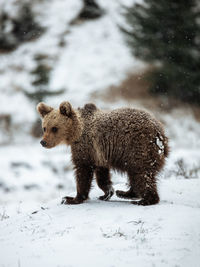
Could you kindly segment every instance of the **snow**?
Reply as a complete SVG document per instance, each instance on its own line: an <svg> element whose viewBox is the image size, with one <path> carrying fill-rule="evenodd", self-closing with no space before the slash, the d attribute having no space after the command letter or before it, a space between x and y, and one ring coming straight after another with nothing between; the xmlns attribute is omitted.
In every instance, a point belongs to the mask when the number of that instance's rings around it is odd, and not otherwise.
<svg viewBox="0 0 200 267"><path fill-rule="evenodd" d="M156 145L158 146L159 150L158 149L159 154L163 153L164 151L164 145L162 140L159 139L162 137L158 138L160 137L156 137Z"/></svg>
<svg viewBox="0 0 200 267"><path fill-rule="evenodd" d="M12 220L7 219L1 222L0 229L1 253L1 262L6 264L6 266L13 266L20 263L20 266L104 266L186 266L198 266L200 234L199 230L200 216L200 202L197 204L190 203L190 199L199 199L198 194L194 194L190 191L189 198L182 203L176 200L177 195L176 191L171 191L171 182L160 184L164 197L158 205L147 207L134 206L127 201L121 201L115 197L110 202L104 202L96 200L92 197L88 202L77 206L59 205L60 199L56 199L44 209L39 209L37 213L30 213L19 215ZM188 194L188 185L192 186L189 181L186 186L182 187L182 195ZM93 188L92 196L96 196L97 192ZM177 187L179 184L175 181L172 185ZM200 186L199 179L196 182L196 186Z"/></svg>
<svg viewBox="0 0 200 267"><path fill-rule="evenodd" d="M77 15L81 8L81 0L55 1L39 1L34 7L37 18L47 30L39 39L22 45L9 54L0 55L0 72L1 76L0 91L0 114L11 114L11 137L3 131L0 132L0 245L1 249L0 266L51 266L67 267L92 266L110 267L127 266L168 266L172 267L199 266L200 256L200 199L199 195L200 181L200 125L188 109L175 109L169 113L160 113L155 115L163 121L170 140L170 154L165 168L158 178L158 187L161 200L158 205L142 207L133 205L128 201L120 199L115 195L108 201L97 200L103 194L94 181L89 200L81 205L59 205L65 195L75 196L76 188L70 154L70 148L61 146L48 150L41 147L38 140L33 139L30 135L31 126L37 117L35 110L36 103L32 102L22 93L23 89L33 92L32 79L30 74L36 65L34 56L41 53L48 55L48 63L52 68L49 86L49 90L65 89L64 94L46 98L46 102L56 107L65 99L71 102L75 107L82 106L87 102L95 101L100 108L117 108L125 105L131 107L140 106L140 102L122 100L111 103L107 103L102 100L91 98L91 94L120 83L130 71L142 68L145 64L132 59L117 26L120 23L124 23L121 15L121 4L129 5L135 0L115 1L98 0L98 3L107 10L105 16L95 21L70 26L70 21ZM112 172L114 190L125 189L127 180L125 175ZM0 1L6 3L6 8L13 17L16 11L15 1ZM61 39L67 44L62 47L58 46ZM158 139L158 146L162 149L162 141Z"/></svg>

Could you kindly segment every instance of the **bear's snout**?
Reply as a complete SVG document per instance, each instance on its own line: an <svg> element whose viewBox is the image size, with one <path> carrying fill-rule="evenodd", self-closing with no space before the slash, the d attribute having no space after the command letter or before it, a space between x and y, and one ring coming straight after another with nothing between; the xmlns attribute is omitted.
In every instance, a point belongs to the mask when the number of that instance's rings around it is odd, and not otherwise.
<svg viewBox="0 0 200 267"><path fill-rule="evenodd" d="M43 140L41 140L40 144L44 147L48 146L47 145L47 142Z"/></svg>

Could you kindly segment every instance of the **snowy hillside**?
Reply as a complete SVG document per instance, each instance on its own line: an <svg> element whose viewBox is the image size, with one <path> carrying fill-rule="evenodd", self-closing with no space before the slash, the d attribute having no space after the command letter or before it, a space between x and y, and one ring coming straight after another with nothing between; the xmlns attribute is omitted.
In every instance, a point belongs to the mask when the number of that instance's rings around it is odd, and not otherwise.
<svg viewBox="0 0 200 267"><path fill-rule="evenodd" d="M72 26L70 22L76 17L82 6L81 0L55 1L42 1L36 4L32 4L34 13L37 19L45 30L41 37L31 42L26 42L10 53L1 55L0 67L1 79L0 87L1 93L1 100L0 113L11 115L11 119L12 123L18 131L22 132L26 129L26 133L36 118L35 107L36 103L34 99L30 99L23 93L33 93L36 89L33 83L35 78L33 74L37 69L38 66L44 65L50 72L48 83L47 85L50 92L63 91L61 95L45 98L51 104L57 104L64 99L67 99L76 105L80 105L86 101L88 101L88 97L92 92L104 89L111 85L119 83L124 78L128 70L142 64L137 62L133 62L130 56L130 53L124 44L124 41L119 31L117 24L122 21L120 14L120 2L110 1L102 1L102 8L106 7L106 14L100 19ZM16 0L9 1L1 0L0 3L9 14L15 17L16 5ZM12 139L17 140L16 134L12 133ZM12 102L12 106L7 104ZM18 104L23 102L23 106ZM132 1L125 1L130 3L134 1Z"/></svg>
<svg viewBox="0 0 200 267"><path fill-rule="evenodd" d="M71 21L76 17L82 6L82 0L47 0L43 1L32 1L35 17L45 30L38 39L23 43L10 53L0 53L0 200L0 245L1 251L0 266L63 266L92 266L118 267L131 266L170 266L178 267L187 266L198 267L200 259L200 145L200 123L195 118L189 108L177 108L168 112L152 109L156 117L163 121L170 140L171 153L165 169L158 178L159 190L161 201L158 205L146 207L135 206L114 196L108 203L97 200L102 193L94 181L89 200L84 204L73 206L60 205L62 197L66 195L74 196L76 191L72 164L70 157L70 149L62 146L49 150L42 148L39 143L40 139L31 135L32 127L38 117L35 110L36 100L26 96L34 92L34 75L38 62L47 66L49 71L48 90L52 92L61 91L62 93L46 97L42 100L56 107L64 100L70 101L74 107L82 106L87 102L93 101L101 108L111 109L123 106L144 108L139 100L118 100L110 103L95 96L97 92L105 90L111 86L120 84L129 73L140 70L145 64L132 58L117 25L124 22L121 15L121 5L130 5L135 0L115 1L98 0L99 5L106 11L101 18L72 25ZM17 1L0 0L0 5L14 18L17 13ZM117 173L112 173L112 179L115 189L122 189L126 187L126 177Z"/></svg>

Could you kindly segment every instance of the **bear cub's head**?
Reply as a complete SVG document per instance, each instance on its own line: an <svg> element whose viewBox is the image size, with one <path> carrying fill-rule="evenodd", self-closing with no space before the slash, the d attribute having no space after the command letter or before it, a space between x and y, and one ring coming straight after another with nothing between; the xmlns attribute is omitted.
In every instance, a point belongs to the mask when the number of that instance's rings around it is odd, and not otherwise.
<svg viewBox="0 0 200 267"><path fill-rule="evenodd" d="M58 110L51 107L42 102L37 105L37 109L39 113L42 118L42 126L44 134L43 133L43 138L40 143L46 148L51 148L63 143L70 145L76 139L80 136L81 127L81 124L78 118L76 113L69 102L62 102L60 105Z"/></svg>

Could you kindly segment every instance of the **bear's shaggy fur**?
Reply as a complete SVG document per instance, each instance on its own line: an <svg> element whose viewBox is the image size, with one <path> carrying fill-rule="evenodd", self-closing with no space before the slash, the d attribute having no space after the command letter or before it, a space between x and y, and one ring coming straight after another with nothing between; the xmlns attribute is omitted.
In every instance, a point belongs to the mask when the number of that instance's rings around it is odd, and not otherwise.
<svg viewBox="0 0 200 267"><path fill-rule="evenodd" d="M140 198L140 201L133 201L132 203L140 205L149 205L159 203L159 197L157 192L156 175L160 172L164 165L165 159L168 154L168 141L161 124L147 112L140 110L128 108L123 108L110 111L104 111L100 110L93 104L86 104L83 108L74 110L69 102L62 102L57 110L43 103L38 104L37 109L43 119L42 123L44 134L41 144L47 148L51 148L61 143L64 143L71 146L72 158L75 167L77 190L77 195L73 198L68 196L62 199L64 204L77 204L81 203L88 198L94 173L98 186L103 190L104 195L99 198L102 200L108 200L114 193L111 180L110 173L111 168L128 174L129 186L128 191L116 191L117 196L129 199Z"/></svg>

